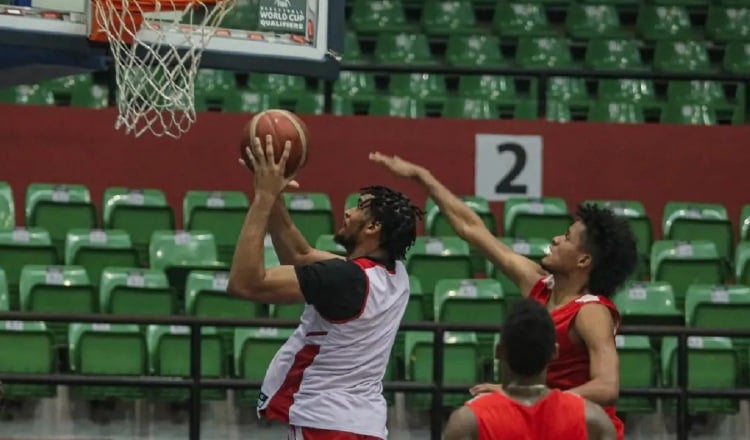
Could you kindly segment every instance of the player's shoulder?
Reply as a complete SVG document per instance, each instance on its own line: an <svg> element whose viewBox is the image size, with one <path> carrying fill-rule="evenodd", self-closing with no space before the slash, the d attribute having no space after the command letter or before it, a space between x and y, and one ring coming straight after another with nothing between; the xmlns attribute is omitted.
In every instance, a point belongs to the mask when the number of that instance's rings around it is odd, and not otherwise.
<svg viewBox="0 0 750 440"><path fill-rule="evenodd" d="M476 408L480 408L484 406L489 406L496 405L500 401L507 400L504 394L498 391L492 391L494 392L483 393L476 396L466 402L465 405Z"/></svg>

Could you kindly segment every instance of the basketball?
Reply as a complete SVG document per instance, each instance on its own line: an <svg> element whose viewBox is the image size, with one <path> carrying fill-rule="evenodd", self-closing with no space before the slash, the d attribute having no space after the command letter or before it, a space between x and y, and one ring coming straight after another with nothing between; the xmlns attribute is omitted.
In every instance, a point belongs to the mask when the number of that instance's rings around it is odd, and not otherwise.
<svg viewBox="0 0 750 440"><path fill-rule="evenodd" d="M278 162L283 152L284 146L287 141L291 141L291 148L285 171L285 176L289 177L297 173L306 163L308 156L309 135L305 123L293 113L285 110L275 109L270 109L257 114L249 121L244 126L240 144L241 156L247 165L251 168L251 164L247 156L246 147L252 146L252 142L256 137L260 139L262 147L266 149L266 136L271 135L273 140L274 154L274 160Z"/></svg>

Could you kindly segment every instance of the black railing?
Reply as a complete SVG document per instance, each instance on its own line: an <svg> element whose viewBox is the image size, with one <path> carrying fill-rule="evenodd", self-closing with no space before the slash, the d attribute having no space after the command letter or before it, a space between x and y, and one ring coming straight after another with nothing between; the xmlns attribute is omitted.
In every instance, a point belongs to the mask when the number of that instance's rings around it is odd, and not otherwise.
<svg viewBox="0 0 750 440"><path fill-rule="evenodd" d="M59 314L16 312L2 312L0 316L0 321L39 321L52 322L148 324L189 326L190 330L190 377L98 376L71 374L12 374L0 373L0 381L11 384L98 385L172 387L190 388L189 440L198 440L200 436L201 388L241 389L260 388L261 382L238 379L201 378L201 326L226 327L264 327L293 328L300 324L296 321L263 318L251 319L225 319L217 320L188 316L171 316L163 317L96 314ZM676 398L678 402L676 434L678 440L688 440L688 398L719 397L739 399L750 398L750 388L736 389L710 389L688 390L687 379L687 337L694 336L750 337L750 329L709 329L675 326L638 325L621 327L620 335L678 336L677 359L677 388L627 388L619 390L621 396L664 398ZM399 330L417 330L433 332L433 383L421 383L398 381L384 382L384 389L389 391L428 392L432 393L431 440L440 440L444 416L442 402L444 393L467 392L469 385L444 385L443 377L444 332L452 331L499 332L500 327L496 325L480 324L473 325L445 323L416 322L402 324Z"/></svg>

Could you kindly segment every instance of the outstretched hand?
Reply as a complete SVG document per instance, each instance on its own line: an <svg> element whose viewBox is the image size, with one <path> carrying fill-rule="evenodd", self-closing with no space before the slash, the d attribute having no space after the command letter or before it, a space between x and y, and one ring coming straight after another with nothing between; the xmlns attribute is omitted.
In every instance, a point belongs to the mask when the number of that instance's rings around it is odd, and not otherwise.
<svg viewBox="0 0 750 440"><path fill-rule="evenodd" d="M369 153L369 159L374 162L381 165L399 177L412 178L417 177L418 175L424 168L408 161L402 159L397 156L389 156L382 154L379 152Z"/></svg>
<svg viewBox="0 0 750 440"><path fill-rule="evenodd" d="M266 137L266 148L264 149L259 138L254 138L251 146L246 146L246 153L250 163L248 164L241 157L238 162L254 172L255 189L256 193L265 192L274 196L278 196L284 189L294 189L299 188L299 184L294 178L294 176L288 177L284 176L286 164L291 147L291 142L287 141L284 146L284 150L278 162L275 161L274 153L273 140L270 135Z"/></svg>

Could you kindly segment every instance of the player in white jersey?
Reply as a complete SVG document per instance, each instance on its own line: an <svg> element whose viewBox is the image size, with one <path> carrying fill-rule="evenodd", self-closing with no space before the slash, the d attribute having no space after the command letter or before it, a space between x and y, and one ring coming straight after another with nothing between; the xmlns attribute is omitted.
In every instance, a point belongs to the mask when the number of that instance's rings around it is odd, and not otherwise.
<svg viewBox="0 0 750 440"><path fill-rule="evenodd" d="M345 211L343 225L336 235L336 241L346 248L346 258L311 248L294 225L279 196L287 186L297 187L296 182L283 176L289 145L278 163L274 163L272 145L267 138L266 152L257 139L248 155L254 168L255 196L239 237L230 272L229 292L254 301L273 304L306 303L299 326L273 359L267 371L258 400L258 414L270 420L278 420L290 425L289 439L298 440L364 440L387 439L386 404L382 394L382 382L391 349L409 297L409 280L402 259L416 238L416 223L423 213L400 193L378 186L363 188L357 206ZM263 241L268 228L282 266L265 269Z"/></svg>

